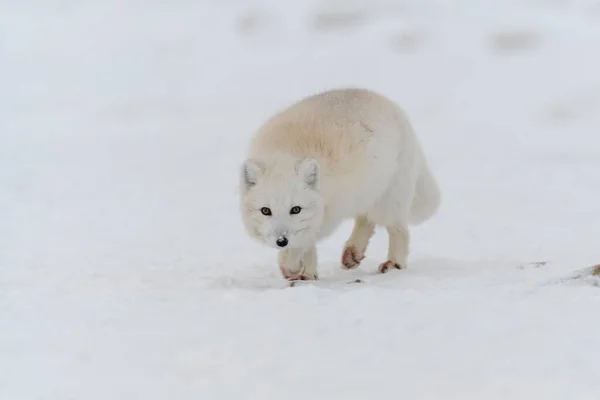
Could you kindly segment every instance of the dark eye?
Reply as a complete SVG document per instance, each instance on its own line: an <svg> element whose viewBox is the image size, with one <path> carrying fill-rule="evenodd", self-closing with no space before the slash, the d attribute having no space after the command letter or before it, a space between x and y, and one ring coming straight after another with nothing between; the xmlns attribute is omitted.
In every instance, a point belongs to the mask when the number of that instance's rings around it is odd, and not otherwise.
<svg viewBox="0 0 600 400"><path fill-rule="evenodd" d="M301 209L301 207L297 206L295 206L291 208L290 213L291 214L296 214L300 213Z"/></svg>
<svg viewBox="0 0 600 400"><path fill-rule="evenodd" d="M271 208L264 207L262 208L260 209L262 210L260 210L263 215L268 216L272 215L272 213L270 209Z"/></svg>

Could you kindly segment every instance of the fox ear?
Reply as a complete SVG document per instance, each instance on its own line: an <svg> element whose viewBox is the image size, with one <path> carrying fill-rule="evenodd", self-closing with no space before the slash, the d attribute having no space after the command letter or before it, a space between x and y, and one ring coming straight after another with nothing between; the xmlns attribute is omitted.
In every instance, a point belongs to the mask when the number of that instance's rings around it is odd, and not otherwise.
<svg viewBox="0 0 600 400"><path fill-rule="evenodd" d="M256 184L262 172L262 165L258 162L251 159L247 159L243 164L240 172L242 185L246 191Z"/></svg>
<svg viewBox="0 0 600 400"><path fill-rule="evenodd" d="M300 176L304 181L310 188L315 188L317 184L319 177L319 165L316 160L311 158L307 158L300 161L297 165L297 171Z"/></svg>

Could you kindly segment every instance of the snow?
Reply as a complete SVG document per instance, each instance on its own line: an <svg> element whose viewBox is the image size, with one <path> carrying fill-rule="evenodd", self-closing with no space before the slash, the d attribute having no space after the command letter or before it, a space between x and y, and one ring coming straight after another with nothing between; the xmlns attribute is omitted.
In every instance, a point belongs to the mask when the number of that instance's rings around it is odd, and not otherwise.
<svg viewBox="0 0 600 400"><path fill-rule="evenodd" d="M597 399L600 392L600 278L590 276L588 268L600 262L600 165L600 8L597 1L352 1L127 1L2 1L0 19L0 400L182 399ZM351 229L350 221L319 246L321 282L290 287L280 276L274 251L250 240L242 229L237 202L237 172L252 131L275 111L309 93L347 85L376 89L402 104L416 128L443 189L443 205L437 217L414 230L409 268L379 276L375 270L387 253L386 233L380 229L372 240L366 259L357 271L340 270L341 248Z"/></svg>

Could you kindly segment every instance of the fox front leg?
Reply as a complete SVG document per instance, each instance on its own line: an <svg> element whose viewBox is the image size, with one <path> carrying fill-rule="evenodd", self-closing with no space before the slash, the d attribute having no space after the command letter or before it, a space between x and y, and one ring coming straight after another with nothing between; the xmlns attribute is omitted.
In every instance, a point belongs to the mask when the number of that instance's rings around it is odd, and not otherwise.
<svg viewBox="0 0 600 400"><path fill-rule="evenodd" d="M283 276L290 281L301 280L318 280L317 265L317 254L315 245L307 248L291 248L280 251L278 258L279 266Z"/></svg>
<svg viewBox="0 0 600 400"><path fill-rule="evenodd" d="M353 269L359 266L360 262L364 259L366 250L370 239L374 234L375 230L375 224L366 217L361 215L355 218L354 227L350 237L345 244L341 259L342 265L344 269Z"/></svg>

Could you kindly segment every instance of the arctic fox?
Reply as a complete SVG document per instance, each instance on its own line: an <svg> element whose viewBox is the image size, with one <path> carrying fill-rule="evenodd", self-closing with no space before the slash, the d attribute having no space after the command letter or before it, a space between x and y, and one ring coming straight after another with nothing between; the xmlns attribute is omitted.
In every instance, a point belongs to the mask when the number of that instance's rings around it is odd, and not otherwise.
<svg viewBox="0 0 600 400"><path fill-rule="evenodd" d="M409 251L409 225L420 224L435 214L440 204L440 190L417 138L403 110L393 102L382 95L366 89L349 88L331 90L304 98L271 118L258 129L249 146L249 153L240 170L241 213L244 226L250 236L280 250L278 259L281 272L288 280L318 280L316 243L329 235L346 219L354 218L354 228L342 251L341 264L344 269L356 268L364 258L367 247L377 225L387 228L389 243L387 260L379 265L379 272L406 268Z"/></svg>

